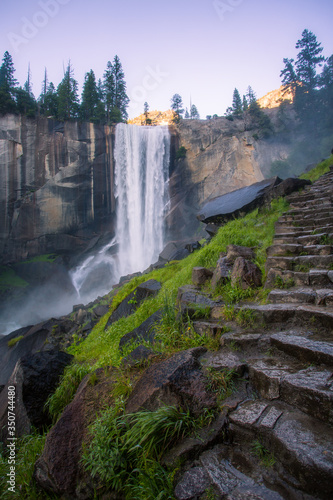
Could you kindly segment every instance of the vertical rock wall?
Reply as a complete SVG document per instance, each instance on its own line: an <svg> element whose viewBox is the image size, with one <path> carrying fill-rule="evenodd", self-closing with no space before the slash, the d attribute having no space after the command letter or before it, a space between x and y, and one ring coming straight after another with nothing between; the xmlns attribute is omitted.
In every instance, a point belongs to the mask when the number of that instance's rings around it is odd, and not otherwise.
<svg viewBox="0 0 333 500"><path fill-rule="evenodd" d="M113 183L113 131L110 127L86 123L68 122L63 123L44 118L29 119L19 116L7 115L0 118L0 251L5 262L20 260L42 253L53 252L77 252L85 248L93 238L106 232L113 233L115 205Z"/></svg>

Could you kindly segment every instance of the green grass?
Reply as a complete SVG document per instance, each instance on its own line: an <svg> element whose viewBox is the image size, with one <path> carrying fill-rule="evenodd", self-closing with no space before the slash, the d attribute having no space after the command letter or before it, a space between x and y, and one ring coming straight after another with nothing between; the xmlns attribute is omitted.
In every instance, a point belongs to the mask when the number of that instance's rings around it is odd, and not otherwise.
<svg viewBox="0 0 333 500"><path fill-rule="evenodd" d="M53 262L58 256L55 254L41 254L43 255L39 255L27 260L26 260L21 263L25 263L42 262Z"/></svg>
<svg viewBox="0 0 333 500"><path fill-rule="evenodd" d="M86 339L80 345L69 347L69 352L75 355L77 361L92 363L95 368L106 366L119 366L122 357L118 349L119 340L122 336L131 331L164 305L166 295L174 306L179 287L191 283L192 267L214 267L221 253L226 250L228 244L257 247L256 262L263 272L266 259L266 248L272 244L275 221L287 210L288 206L284 199L273 201L270 209L266 209L260 212L256 210L241 219L236 219L221 227L218 233L208 245L191 254L185 259L179 262L175 261L161 269L152 272L146 275L135 278L115 292L109 313L100 320ZM122 300L140 284L149 279L156 279L162 283L162 288L157 296L142 303L135 313L128 317L120 320L105 329L106 324L112 312ZM180 343L181 348L186 348L186 343ZM198 335L197 340L202 342Z"/></svg>
<svg viewBox="0 0 333 500"><path fill-rule="evenodd" d="M300 178L303 179L307 179L311 181L312 182L316 181L319 177L328 172L329 172L329 168L333 163L333 155L330 156L330 157L322 162L319 163L315 168L308 172L301 175Z"/></svg>
<svg viewBox="0 0 333 500"><path fill-rule="evenodd" d="M82 463L84 467L96 481L97 487L102 485L124 493L128 499L139 498L152 500L156 498L163 499L172 498L172 474L159 465L160 457L180 439L190 434L201 425L206 423L202 418L198 420L193 417L190 412L173 406L163 406L154 411L140 411L133 414L124 414L124 405L123 400L119 399L114 406L106 409L101 415L90 427L90 443L83 446ZM134 496L139 493L138 497Z"/></svg>
<svg viewBox="0 0 333 500"><path fill-rule="evenodd" d="M3 453L0 454L0 495L2 499L7 500L17 499L36 500L40 500L52 498L44 492L39 491L36 484L33 479L34 465L37 459L43 451L46 435L41 435L35 433L23 437L16 441L16 459L15 468L16 478L15 493L8 491L8 485L7 483L9 470L8 457Z"/></svg>
<svg viewBox="0 0 333 500"><path fill-rule="evenodd" d="M56 390L48 399L45 405L49 412L54 422L56 422L63 410L72 400L80 383L85 376L92 371L91 367L87 364L81 364L73 363L65 368L64 373Z"/></svg>
<svg viewBox="0 0 333 500"><path fill-rule="evenodd" d="M261 463L264 467L270 468L274 465L276 461L274 455L267 450L262 443L258 440L257 440L252 443L252 450L254 454L255 455L260 459Z"/></svg>
<svg viewBox="0 0 333 500"><path fill-rule="evenodd" d="M221 405L224 399L230 396L234 391L236 386L235 385L234 380L236 376L234 370L224 369L220 371L213 368L206 368L205 373L207 378L207 382L206 386L207 390L214 392L216 395L218 404Z"/></svg>

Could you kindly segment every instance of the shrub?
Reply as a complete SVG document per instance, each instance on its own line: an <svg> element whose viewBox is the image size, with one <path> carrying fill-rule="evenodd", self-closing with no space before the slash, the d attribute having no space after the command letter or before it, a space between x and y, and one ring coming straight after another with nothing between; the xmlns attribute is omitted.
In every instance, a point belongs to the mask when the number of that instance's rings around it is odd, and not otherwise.
<svg viewBox="0 0 333 500"><path fill-rule="evenodd" d="M186 157L186 153L187 151L185 147L183 146L181 146L176 152L176 156L175 154L176 160L182 159Z"/></svg>

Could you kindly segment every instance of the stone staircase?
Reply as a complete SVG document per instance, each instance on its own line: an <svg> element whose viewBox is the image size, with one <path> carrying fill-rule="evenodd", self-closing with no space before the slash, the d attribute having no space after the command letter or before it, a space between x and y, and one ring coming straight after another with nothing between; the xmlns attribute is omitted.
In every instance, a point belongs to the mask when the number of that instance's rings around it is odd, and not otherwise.
<svg viewBox="0 0 333 500"><path fill-rule="evenodd" d="M259 437L263 445L277 460L281 484L278 489L285 497L303 498L307 495L324 499L333 498L333 267L333 169L306 190L289 196L290 210L279 219L273 244L267 251L267 287L276 284L282 288L273 288L268 295L268 304L256 306L251 305L241 306L251 310L265 332L257 339L258 352L247 350L244 335L240 347L246 356L249 373L249 380L260 398L242 403L230 415L230 430L234 445L244 447ZM230 334L225 344L232 342L237 345L237 335ZM284 492L283 482L287 484L295 491ZM248 340L254 344L250 334Z"/></svg>
<svg viewBox="0 0 333 500"><path fill-rule="evenodd" d="M249 326L240 328L230 323L232 331L220 337L224 348L204 360L204 364L219 369L234 369L236 374L238 366L246 366L246 391L225 401L228 411L227 442L219 446L219 467L225 471L224 461L248 478L255 481L256 488L260 487L269 488L254 496L249 492L242 496L231 489L228 496L221 495L217 498L240 499L250 498L261 499L282 498L290 500L333 499L333 166L331 171L303 191L289 196L290 210L278 220L273 245L268 249L266 266L267 276L266 287L270 290L267 302L262 305L245 303L236 306L235 311L248 310ZM265 455L272 458L272 466L266 467L255 458L253 452L254 443L261 447ZM212 316L216 323L223 321L223 306L212 311ZM219 491L219 483L212 480Z"/></svg>

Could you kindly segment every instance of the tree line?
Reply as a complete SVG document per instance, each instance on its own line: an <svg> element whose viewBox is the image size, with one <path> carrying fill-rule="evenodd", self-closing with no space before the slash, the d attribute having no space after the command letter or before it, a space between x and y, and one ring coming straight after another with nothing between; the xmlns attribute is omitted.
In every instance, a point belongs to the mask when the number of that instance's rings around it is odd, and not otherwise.
<svg viewBox="0 0 333 500"><path fill-rule="evenodd" d="M323 128L333 125L332 111L333 107L333 55L327 58L322 55L323 48L313 33L305 28L302 33L302 38L297 41L295 48L299 50L296 60L287 58L283 59L284 67L281 71L280 75L284 89L283 96L290 92L293 97L293 105L300 122L306 124L309 120ZM246 95L241 96L237 88L234 88L232 106L227 108L225 115L228 119L243 119L245 123L245 130L254 123L261 131L263 136L269 135L272 127L268 117L261 110L251 87L249 85ZM280 104L285 104L287 100L282 99ZM322 68L321 73L318 68Z"/></svg>
<svg viewBox="0 0 333 500"><path fill-rule="evenodd" d="M0 69L0 114L13 113L18 113L33 117L37 115L55 118L62 121L74 119L96 123L115 123L128 120L127 110L129 99L126 92L126 85L124 73L119 57L115 56L112 62L108 61L103 77L97 81L93 69L86 73L80 101L78 93L78 83L75 79L73 67L69 61L62 80L56 88L53 83L48 81L47 70L45 70L41 93L36 100L32 90L30 66L28 70L27 80L23 86L19 86L14 74L15 70L11 55L6 50Z"/></svg>

